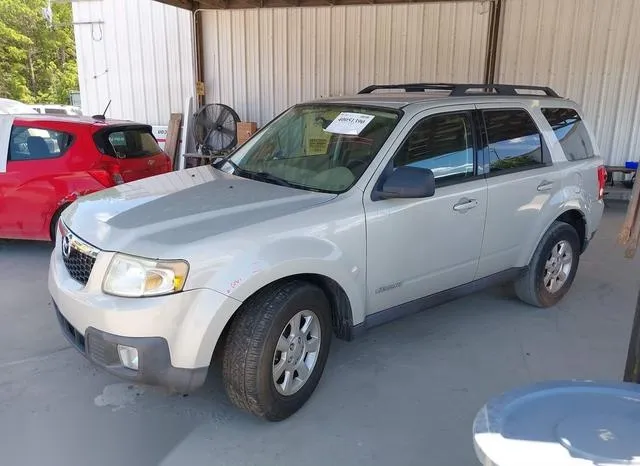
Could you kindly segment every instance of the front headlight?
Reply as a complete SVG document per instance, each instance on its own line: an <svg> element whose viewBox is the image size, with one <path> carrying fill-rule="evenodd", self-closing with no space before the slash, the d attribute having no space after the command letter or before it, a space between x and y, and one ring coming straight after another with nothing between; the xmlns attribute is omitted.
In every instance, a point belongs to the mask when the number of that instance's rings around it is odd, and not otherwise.
<svg viewBox="0 0 640 466"><path fill-rule="evenodd" d="M188 274L189 266L187 262L178 260L164 261L156 261L117 253L113 258L109 266L103 282L103 291L108 294L125 297L137 297L165 295L182 291Z"/></svg>

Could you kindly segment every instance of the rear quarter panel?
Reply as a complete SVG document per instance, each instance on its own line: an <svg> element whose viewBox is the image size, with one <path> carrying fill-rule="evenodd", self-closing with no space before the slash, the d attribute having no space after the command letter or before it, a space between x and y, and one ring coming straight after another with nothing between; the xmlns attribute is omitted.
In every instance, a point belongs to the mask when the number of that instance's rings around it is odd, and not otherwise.
<svg viewBox="0 0 640 466"><path fill-rule="evenodd" d="M560 191L556 192L551 202L546 203L540 214L536 225L532 226L531 233L527 239L518 262L518 266L527 266L541 238L555 220L565 212L572 210L577 210L582 214L585 221L586 230L585 235L587 240L597 231L603 214L604 202L598 199L598 186L597 167L604 163L592 131L579 106L573 102L567 100L543 104L539 107L533 108L531 112L551 153L554 167L559 173L562 182ZM568 161L557 137L541 111L541 107L565 107L575 109L583 120L591 138L595 157L579 161Z"/></svg>

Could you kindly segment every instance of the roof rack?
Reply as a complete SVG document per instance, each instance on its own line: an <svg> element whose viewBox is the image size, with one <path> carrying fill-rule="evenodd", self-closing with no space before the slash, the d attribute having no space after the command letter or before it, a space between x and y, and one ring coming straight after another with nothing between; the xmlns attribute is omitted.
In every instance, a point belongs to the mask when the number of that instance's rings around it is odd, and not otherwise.
<svg viewBox="0 0 640 466"><path fill-rule="evenodd" d="M400 89L409 92L422 92L430 90L450 91L450 96L481 95L498 95L521 96L539 96L539 93L528 92L518 92L518 90L529 91L542 91L546 96L553 97L560 97L554 90L549 87L541 86L506 84L469 84L447 83L413 83L407 84L371 85L359 91L359 94L366 94L371 93L377 90L394 89ZM469 94L468 90L478 90Z"/></svg>

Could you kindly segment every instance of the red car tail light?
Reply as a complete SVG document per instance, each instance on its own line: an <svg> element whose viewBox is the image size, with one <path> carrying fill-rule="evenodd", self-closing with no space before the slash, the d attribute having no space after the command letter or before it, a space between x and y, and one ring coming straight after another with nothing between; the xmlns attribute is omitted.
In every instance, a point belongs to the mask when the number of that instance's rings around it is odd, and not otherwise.
<svg viewBox="0 0 640 466"><path fill-rule="evenodd" d="M114 172L110 174L112 175L111 176L113 180L113 182L117 185L119 185L124 183L124 179L120 172Z"/></svg>
<svg viewBox="0 0 640 466"><path fill-rule="evenodd" d="M118 165L114 163L104 162L104 161L95 169L88 172L101 184L106 187L111 187L115 185L123 184L124 180Z"/></svg>
<svg viewBox="0 0 640 466"><path fill-rule="evenodd" d="M102 185L106 187L111 187L115 184L111 174L107 171L103 169L102 170L98 169L99 170L90 170L88 173Z"/></svg>
<svg viewBox="0 0 640 466"><path fill-rule="evenodd" d="M604 199L604 195L607 177L607 173L606 169L604 165L600 165L597 170L598 182L598 200Z"/></svg>
<svg viewBox="0 0 640 466"><path fill-rule="evenodd" d="M172 160L169 156L169 155L164 152L162 152L162 156L163 162L159 165L159 169L162 170L162 173L173 171Z"/></svg>

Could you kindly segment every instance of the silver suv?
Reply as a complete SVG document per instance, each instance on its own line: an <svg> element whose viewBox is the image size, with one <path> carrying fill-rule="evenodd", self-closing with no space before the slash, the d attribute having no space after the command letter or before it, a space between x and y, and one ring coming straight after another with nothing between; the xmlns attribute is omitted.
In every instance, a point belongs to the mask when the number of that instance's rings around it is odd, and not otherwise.
<svg viewBox="0 0 640 466"><path fill-rule="evenodd" d="M64 335L89 359L112 374L137 382L163 385L184 393L203 385L215 351L222 359L224 385L233 404L268 420L283 420L298 410L312 394L323 372L332 336L348 340L374 326L499 282L512 281L521 300L539 308L555 305L568 291L576 274L579 258L598 228L603 211L604 168L590 130L575 103L557 96L550 88L505 85L415 84L392 86L372 86L355 95L295 105L271 122L231 155L214 163L126 184L82 198L68 208L61 219L50 265L49 288Z"/></svg>

